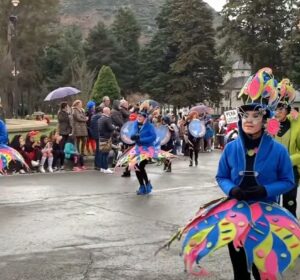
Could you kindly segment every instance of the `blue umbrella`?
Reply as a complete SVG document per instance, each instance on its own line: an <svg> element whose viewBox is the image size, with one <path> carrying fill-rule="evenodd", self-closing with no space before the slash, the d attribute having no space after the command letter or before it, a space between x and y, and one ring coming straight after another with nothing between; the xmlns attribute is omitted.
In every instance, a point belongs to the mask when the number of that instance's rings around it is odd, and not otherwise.
<svg viewBox="0 0 300 280"><path fill-rule="evenodd" d="M81 91L77 89L72 87L61 87L49 93L45 99L43 100L46 101L51 101L57 99L61 99L70 96L78 94Z"/></svg>

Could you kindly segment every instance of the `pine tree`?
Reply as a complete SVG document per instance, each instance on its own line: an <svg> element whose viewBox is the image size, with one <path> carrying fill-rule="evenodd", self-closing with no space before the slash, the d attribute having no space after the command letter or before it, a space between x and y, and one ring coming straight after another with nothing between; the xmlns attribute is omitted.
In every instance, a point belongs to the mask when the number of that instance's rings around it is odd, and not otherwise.
<svg viewBox="0 0 300 280"><path fill-rule="evenodd" d="M298 88L300 87L300 20L299 22L300 16L300 4L298 4L297 9L293 9L293 13L290 15L293 15L292 20L291 32L289 36L285 39L284 45L282 57L283 57L284 72L284 76L289 78L293 82L295 87Z"/></svg>
<svg viewBox="0 0 300 280"><path fill-rule="evenodd" d="M218 89L222 81L220 69L220 62L217 57L215 47L215 31L213 28L213 16L211 12L203 1L195 0L178 0L172 2L172 12L170 18L170 23L169 27L177 50L176 60L171 65L171 72L176 76L171 82L171 84L175 99L180 100L183 93L190 103L202 102L206 100L218 103L220 96L218 93Z"/></svg>
<svg viewBox="0 0 300 280"><path fill-rule="evenodd" d="M213 28L213 18L211 12L203 1L193 0L167 0L160 13L157 19L158 31L156 35L150 44L144 51L146 57L141 61L143 62L142 77L144 78L143 89L148 90L151 95L156 97L160 94L160 100L182 106L188 105L206 100L218 103L220 96L218 93L218 88L222 80L221 78L220 65L216 55L214 38L215 32Z"/></svg>
<svg viewBox="0 0 300 280"><path fill-rule="evenodd" d="M43 55L40 60L43 75L46 82L46 85L49 91L53 90L63 85L70 85L72 81L72 65L75 63L82 63L84 54L83 51L83 39L81 31L78 26L71 26L61 30L61 34L57 41L53 44L46 48Z"/></svg>
<svg viewBox="0 0 300 280"><path fill-rule="evenodd" d="M291 6L291 0L254 0L250 1L246 0L229 0L223 9L222 14L224 18L223 24L221 30L221 36L225 38L223 48L229 51L233 51L240 55L244 61L251 65L254 72L263 67L268 66L273 68L277 72L282 72L282 59L281 55L282 47L282 43L288 34L291 22L290 18Z"/></svg>
<svg viewBox="0 0 300 280"><path fill-rule="evenodd" d="M123 48L117 44L116 40L111 31L100 21L90 32L87 38L84 46L84 50L88 66L90 70L98 72L104 65L110 66L112 70L118 78L122 76L123 68L125 64L125 57ZM120 84L122 88L123 86L122 81Z"/></svg>
<svg viewBox="0 0 300 280"><path fill-rule="evenodd" d="M98 104L102 103L102 98L105 96L109 96L111 100L114 100L120 98L120 88L117 81L115 76L112 70L109 66L104 65L100 70L98 76L98 77L94 85L92 93L92 99Z"/></svg>
<svg viewBox="0 0 300 280"><path fill-rule="evenodd" d="M125 57L124 60L123 70L119 78L122 82L123 85L122 90L126 92L132 91L138 88L139 59L139 54L140 48L139 43L139 39L141 35L141 28L136 19L134 13L130 9L126 8L121 8L118 12L114 22L112 26L112 30L117 42L123 47Z"/></svg>

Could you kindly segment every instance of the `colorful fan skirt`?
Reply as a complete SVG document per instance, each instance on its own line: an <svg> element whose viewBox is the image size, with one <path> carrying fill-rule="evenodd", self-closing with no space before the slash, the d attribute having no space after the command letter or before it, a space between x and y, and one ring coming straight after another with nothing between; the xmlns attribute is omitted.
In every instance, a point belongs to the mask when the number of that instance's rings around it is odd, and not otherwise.
<svg viewBox="0 0 300 280"><path fill-rule="evenodd" d="M13 161L17 161L27 168L29 168L28 167L20 153L14 149L6 145L0 145L0 172L1 174L5 174L7 169L9 168L9 164Z"/></svg>
<svg viewBox="0 0 300 280"><path fill-rule="evenodd" d="M175 158L175 156L169 152L160 150L160 147L153 147L155 146L148 147L136 145L130 149L123 154L118 161L116 167L129 167L129 169L134 169L136 165L143 161L144 160L153 160L162 161L162 160Z"/></svg>
<svg viewBox="0 0 300 280"><path fill-rule="evenodd" d="M275 280L289 268L294 266L295 262L300 256L300 224L289 212L278 205L274 203L257 202L252 204L242 201L224 199L220 199L209 206L200 209L196 216L167 243L164 247L169 247L175 239L185 236L182 247L186 269L192 274L201 275L205 272L202 269L196 272L201 260L206 256L212 253L231 242L233 242L235 249L244 248L247 260L248 271L250 272L254 263L258 269L262 280Z"/></svg>

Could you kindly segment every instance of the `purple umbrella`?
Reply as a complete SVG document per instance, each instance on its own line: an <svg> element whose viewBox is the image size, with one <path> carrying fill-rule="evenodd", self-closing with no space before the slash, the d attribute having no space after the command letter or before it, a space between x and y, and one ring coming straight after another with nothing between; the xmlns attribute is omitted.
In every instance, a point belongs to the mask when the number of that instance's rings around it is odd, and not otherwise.
<svg viewBox="0 0 300 280"><path fill-rule="evenodd" d="M49 93L45 99L43 100L46 101L51 101L57 99L61 99L70 96L78 94L81 91L77 89L72 87L61 87Z"/></svg>
<svg viewBox="0 0 300 280"><path fill-rule="evenodd" d="M213 113L213 109L209 107L208 107L205 105L202 104L191 108L189 112L196 112L200 115L205 114L211 114Z"/></svg>

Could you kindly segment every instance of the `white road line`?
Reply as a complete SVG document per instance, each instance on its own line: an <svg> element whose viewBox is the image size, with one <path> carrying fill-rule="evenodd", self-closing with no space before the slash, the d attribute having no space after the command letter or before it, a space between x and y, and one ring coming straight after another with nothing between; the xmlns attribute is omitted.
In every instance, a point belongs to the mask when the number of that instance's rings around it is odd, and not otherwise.
<svg viewBox="0 0 300 280"><path fill-rule="evenodd" d="M186 187L181 187L173 188L158 190L153 190L154 193L163 192L169 192L173 191L182 190L195 189L195 187L189 186L184 186Z"/></svg>

